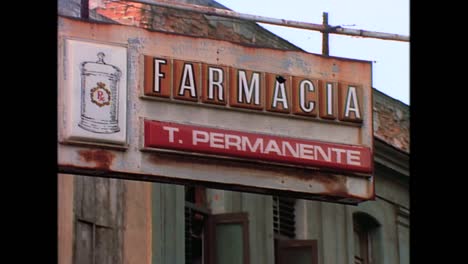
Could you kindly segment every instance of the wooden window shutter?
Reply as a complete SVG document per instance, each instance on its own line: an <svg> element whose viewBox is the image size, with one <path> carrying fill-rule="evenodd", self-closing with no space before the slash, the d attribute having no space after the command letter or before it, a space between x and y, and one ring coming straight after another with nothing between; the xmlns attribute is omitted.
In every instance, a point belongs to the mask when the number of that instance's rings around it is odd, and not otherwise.
<svg viewBox="0 0 468 264"><path fill-rule="evenodd" d="M74 225L74 239L73 264L119 264L123 263L122 259L123 221L123 210L124 188L123 181L115 179L93 177L81 176L75 176L74 211L75 218Z"/></svg>
<svg viewBox="0 0 468 264"><path fill-rule="evenodd" d="M295 238L295 204L296 200L292 198L285 197L273 196L273 216L274 232L277 236L275 237Z"/></svg>

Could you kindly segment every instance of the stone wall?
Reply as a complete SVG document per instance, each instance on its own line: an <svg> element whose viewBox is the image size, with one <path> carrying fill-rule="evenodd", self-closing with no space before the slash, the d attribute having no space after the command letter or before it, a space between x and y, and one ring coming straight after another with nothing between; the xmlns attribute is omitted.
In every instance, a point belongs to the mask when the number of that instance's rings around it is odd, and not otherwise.
<svg viewBox="0 0 468 264"><path fill-rule="evenodd" d="M374 136L379 139L396 148L407 153L410 153L409 140L410 132L409 107L403 103L384 94L373 88L373 103L374 125Z"/></svg>
<svg viewBox="0 0 468 264"><path fill-rule="evenodd" d="M125 3L104 1L103 4L96 5L95 12L103 16L122 24L146 28L150 30L169 32L197 37L220 39L240 44L271 48L294 50L301 50L300 48L277 36L253 22L239 20L207 15L169 8L152 6L136 3ZM195 4L219 8L228 9L212 1L203 0L193 1L179 1L174 2Z"/></svg>

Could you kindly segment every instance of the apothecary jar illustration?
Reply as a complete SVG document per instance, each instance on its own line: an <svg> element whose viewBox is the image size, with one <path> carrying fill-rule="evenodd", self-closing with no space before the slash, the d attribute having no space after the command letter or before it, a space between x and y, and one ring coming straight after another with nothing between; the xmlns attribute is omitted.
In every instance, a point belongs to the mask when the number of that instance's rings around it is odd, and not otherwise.
<svg viewBox="0 0 468 264"><path fill-rule="evenodd" d="M97 54L97 61L93 62L89 61L82 62L80 66L81 74L81 118L78 125L82 128L91 132L98 133L115 133L120 131L118 123L118 94L119 82L121 75L121 70L116 66L108 64L104 61L105 55L102 51Z"/></svg>

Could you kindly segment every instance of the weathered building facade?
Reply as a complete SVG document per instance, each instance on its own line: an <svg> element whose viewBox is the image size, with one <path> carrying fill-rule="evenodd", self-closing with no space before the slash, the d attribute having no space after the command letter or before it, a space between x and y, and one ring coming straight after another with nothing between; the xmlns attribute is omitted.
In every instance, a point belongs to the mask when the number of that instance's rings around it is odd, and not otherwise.
<svg viewBox="0 0 468 264"><path fill-rule="evenodd" d="M64 174L58 176L59 247L58 252L59 263L274 263L409 263L409 170L408 166L409 146L409 111L407 106L373 89L375 200L364 202L356 206L278 196L213 189L198 185L182 185L124 180ZM90 17L103 23L115 23L205 38L220 39L241 44L287 50L301 50L253 23L155 7L135 3L103 1L90 1ZM80 18L80 0L58 0L59 16L71 18ZM200 0L196 1L174 1L224 8L213 1ZM91 159L102 154L97 152L83 153L83 159Z"/></svg>

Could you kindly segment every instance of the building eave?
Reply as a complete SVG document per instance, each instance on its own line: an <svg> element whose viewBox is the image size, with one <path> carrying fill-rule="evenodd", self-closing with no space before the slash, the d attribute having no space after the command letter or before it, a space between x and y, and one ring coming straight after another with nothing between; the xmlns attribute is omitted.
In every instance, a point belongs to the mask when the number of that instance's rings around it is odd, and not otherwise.
<svg viewBox="0 0 468 264"><path fill-rule="evenodd" d="M375 149L374 158L374 162L378 163L395 171L403 175L408 177L410 176L409 165L409 154L395 147L376 137L374 137L374 145Z"/></svg>

